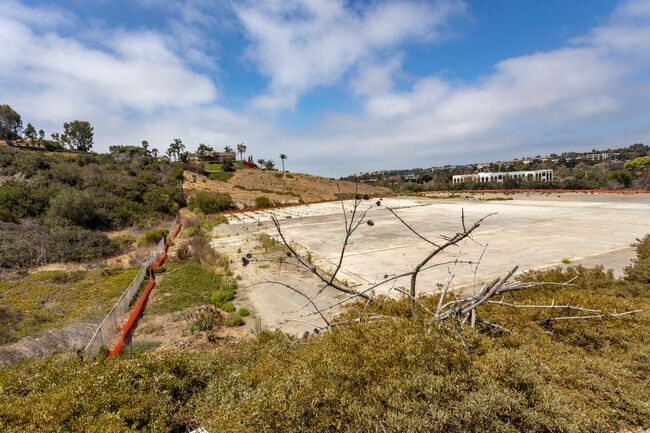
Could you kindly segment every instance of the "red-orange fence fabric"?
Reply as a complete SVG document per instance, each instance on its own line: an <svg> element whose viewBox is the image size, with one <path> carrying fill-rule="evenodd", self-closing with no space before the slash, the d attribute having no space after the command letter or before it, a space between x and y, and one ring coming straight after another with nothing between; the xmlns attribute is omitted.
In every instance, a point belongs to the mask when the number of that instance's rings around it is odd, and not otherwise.
<svg viewBox="0 0 650 433"><path fill-rule="evenodd" d="M109 358L115 355L121 354L124 348L126 338L141 314L145 304L151 292L155 285L154 270L162 266L166 258L169 244L177 235L181 229L182 225L180 222L175 229L171 236L169 236L162 249L160 258L156 263L149 267L149 280L136 306L130 316L124 327L121 338L109 355Z"/></svg>

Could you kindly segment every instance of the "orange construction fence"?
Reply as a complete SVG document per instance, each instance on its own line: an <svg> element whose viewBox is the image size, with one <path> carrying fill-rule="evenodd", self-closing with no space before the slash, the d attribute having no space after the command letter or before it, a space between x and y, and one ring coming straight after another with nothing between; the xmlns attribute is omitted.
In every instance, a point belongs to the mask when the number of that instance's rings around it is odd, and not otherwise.
<svg viewBox="0 0 650 433"><path fill-rule="evenodd" d="M154 269L159 268L165 261L169 244L175 238L182 228L182 224L178 223L174 231L171 236L169 236L162 249L160 257L157 262L152 265L148 268L149 280L136 306L130 316L124 327L121 338L109 355L109 358L115 355L121 354L126 344L125 342L129 334L137 320L139 318L151 292L155 285Z"/></svg>

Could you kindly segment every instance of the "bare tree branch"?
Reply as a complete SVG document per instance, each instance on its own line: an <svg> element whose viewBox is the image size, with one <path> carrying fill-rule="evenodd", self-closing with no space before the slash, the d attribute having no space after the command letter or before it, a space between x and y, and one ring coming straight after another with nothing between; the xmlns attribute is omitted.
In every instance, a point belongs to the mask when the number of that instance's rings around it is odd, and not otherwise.
<svg viewBox="0 0 650 433"><path fill-rule="evenodd" d="M591 315L578 316L556 317L548 318L536 321L535 323L539 325L546 325L552 322L558 321L571 320L577 320L592 319L601 318L620 317L628 315L635 314L643 312L643 310L632 310L621 313L617 313L607 314L607 313Z"/></svg>
<svg viewBox="0 0 650 433"><path fill-rule="evenodd" d="M463 225L464 229L463 232L457 234L453 237L447 240L444 244L437 246L416 266L411 277L410 292L412 317L416 316L415 302L416 292L416 280L421 268L425 265L438 254L450 246L455 245L462 240L470 236L473 231L479 227L484 220L494 214L489 214L475 222L470 229L465 229L464 216L463 212Z"/></svg>

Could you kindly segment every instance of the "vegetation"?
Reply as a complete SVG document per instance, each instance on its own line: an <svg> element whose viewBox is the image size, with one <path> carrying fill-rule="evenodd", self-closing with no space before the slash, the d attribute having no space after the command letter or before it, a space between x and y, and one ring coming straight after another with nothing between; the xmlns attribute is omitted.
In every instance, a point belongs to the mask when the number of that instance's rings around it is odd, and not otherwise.
<svg viewBox="0 0 650 433"><path fill-rule="evenodd" d="M22 120L20 115L7 104L2 104L0 107L0 140L12 140L19 138L22 127Z"/></svg>
<svg viewBox="0 0 650 433"><path fill-rule="evenodd" d="M269 198L265 196L260 196L255 199L255 207L257 208L261 208L270 207L273 205L272 204Z"/></svg>
<svg viewBox="0 0 650 433"><path fill-rule="evenodd" d="M637 143L625 148L598 150L583 153L567 152L560 155L553 154L544 157L540 156L509 161L498 161L481 165L451 166L428 168L416 168L408 170L392 170L365 174L349 179L364 182L372 181L374 185L389 187L396 191L413 192L444 190L516 189L568 189L572 190L595 189L650 189L650 147L641 143ZM539 169L554 169L554 181L546 182L522 179L506 179L502 182L485 182L481 183L471 180L452 185L452 176L475 173L479 170L493 172L526 171Z"/></svg>
<svg viewBox="0 0 650 433"><path fill-rule="evenodd" d="M177 182L182 176L174 165L159 161L146 153L143 149L126 146L113 146L110 154L103 155L87 154L69 154L38 152L2 146L0 150L0 249L0 268L20 268L60 261L82 261L114 255L122 251L127 244L113 241L97 230L116 230L135 225L148 228L160 220L173 217L186 202Z"/></svg>
<svg viewBox="0 0 650 433"><path fill-rule="evenodd" d="M26 222L22 224L6 223L0 223L0 268L11 269L21 269L59 262L80 262L99 259L116 255L126 250L131 245L128 239L120 238L112 240L102 233L72 226L48 227L32 222Z"/></svg>
<svg viewBox="0 0 650 433"><path fill-rule="evenodd" d="M147 312L151 314L160 314L183 311L186 307L209 304L211 294L215 288L224 287L225 279L221 274L214 271L210 265L202 264L196 260L191 259L181 263L171 261L165 265L164 277L159 279L155 290L165 294L158 302L148 307Z"/></svg>
<svg viewBox="0 0 650 433"><path fill-rule="evenodd" d="M616 312L640 308L646 312L618 319L547 322L544 310L517 310L486 304L481 317L487 322L503 324L503 328L464 327L462 335L472 354L463 349L457 322L433 323L427 314L412 315L409 299L388 299L351 305L328 332L301 338L261 330L261 321L256 322L256 339L249 342L220 343L219 350L199 353L148 352L158 347L158 342L138 341L124 355L107 360L105 350L95 358L63 353L41 360L27 360L0 370L0 425L5 432L113 431L186 432L201 426L209 431L284 431L561 432L611 432L650 426L648 383L650 359L650 235L636 242L637 256L619 280L603 268L570 267L525 273L524 281L573 282L574 287L549 285L507 295L519 305L585 305ZM144 140L142 146L113 146L110 155L35 153L0 147L0 268L19 268L58 261L76 261L104 257L119 252L134 239L110 239L96 229L116 229L136 224L150 230L144 237L153 242L166 232L152 229L156 220L173 214L186 202L177 184L183 178L183 166L156 160ZM138 270L109 270L2 273L0 281L0 344L71 323L100 320ZM187 225L165 267L156 271L158 298L147 307L147 314L183 313L193 333L204 331L209 342L217 344L214 328L219 325L241 326L250 311L233 306L238 280L230 271L228 259L211 252L200 220ZM638 145L624 166L599 167L565 158L568 185L604 185L623 187L642 185L649 168ZM208 215L224 211L220 206L232 206L231 196L196 193L190 201L191 208ZM262 234L258 246L268 252L286 253L277 239ZM422 173L412 185L431 187L441 181L434 175ZM180 139L175 139L170 156L180 161L187 157ZM421 296L418 304L434 311L438 298ZM257 160L268 170L274 170L274 161ZM13 126L2 133L18 135L21 127ZM24 135L34 137L36 133L29 125ZM236 146L242 160L245 147Z"/></svg>
<svg viewBox="0 0 650 433"><path fill-rule="evenodd" d="M75 121L64 123L64 132L60 137L61 141L72 149L83 152L87 152L91 150L94 139L94 129L88 121L73 120Z"/></svg>
<svg viewBox="0 0 650 433"><path fill-rule="evenodd" d="M156 230L151 230L146 233L139 241L140 244L156 245L162 239L169 235L169 229L154 229Z"/></svg>
<svg viewBox="0 0 650 433"><path fill-rule="evenodd" d="M46 359L26 361L0 371L0 424L8 433L33 429L44 432L67 431L186 431L200 426L210 431L311 431L542 432L605 432L650 426L647 385L650 369L650 317L645 313L624 318L535 325L540 312L489 307L488 320L507 324L511 334L486 329L466 330L464 335L473 352L467 355L452 327L431 326L424 314L412 319L407 300L387 300L377 303L355 305L339 320L345 323L322 335L295 340L278 333L261 332L256 340L231 346L225 351L153 354L135 350L109 362L100 357L81 361L61 355ZM517 303L595 304L607 310L650 309L650 284L640 276L647 272L649 235L637 243L637 258L626 270L626 278L618 280L602 268L573 267L531 272L524 279L562 282L574 278L575 287L541 286L532 292L517 292ZM209 330L211 318L203 314L194 325ZM225 322L234 326L243 315L232 313ZM78 276L70 275L54 277L58 282ZM170 267L165 279L181 270ZM215 281L203 281L200 285L213 285ZM424 296L422 303L434 302ZM197 267L186 274L196 275Z"/></svg>
<svg viewBox="0 0 650 433"><path fill-rule="evenodd" d="M12 342L22 337L39 333L51 329L59 328L69 324L87 321L96 322L100 321L110 309L116 300L130 283L138 272L136 268L127 269L110 269L86 271L52 271L29 274L16 274L6 273L0 274L0 345Z"/></svg>
<svg viewBox="0 0 650 433"><path fill-rule="evenodd" d="M192 196L189 202L189 208L194 211L198 211L204 214L217 214L229 210L234 209L234 203L231 196L226 193L218 193L199 191Z"/></svg>

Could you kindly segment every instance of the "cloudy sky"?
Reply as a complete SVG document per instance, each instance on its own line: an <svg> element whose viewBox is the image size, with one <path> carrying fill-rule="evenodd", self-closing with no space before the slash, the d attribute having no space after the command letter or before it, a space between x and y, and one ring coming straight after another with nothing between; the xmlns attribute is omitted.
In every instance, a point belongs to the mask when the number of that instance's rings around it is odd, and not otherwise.
<svg viewBox="0 0 650 433"><path fill-rule="evenodd" d="M163 153L174 138L181 138L188 151L203 142L218 150L244 142L254 159L272 159L280 166L279 154L287 154L286 169L333 177L381 169L423 167L510 159L573 150L603 149L650 141L650 0L426 0L60 0L40 1L0 0L0 104L8 104L37 129L60 133L64 121L87 120L95 127L95 151L106 152L111 144L139 145L143 139Z"/></svg>

